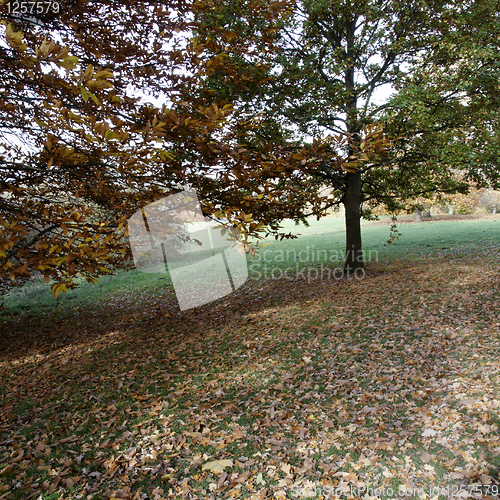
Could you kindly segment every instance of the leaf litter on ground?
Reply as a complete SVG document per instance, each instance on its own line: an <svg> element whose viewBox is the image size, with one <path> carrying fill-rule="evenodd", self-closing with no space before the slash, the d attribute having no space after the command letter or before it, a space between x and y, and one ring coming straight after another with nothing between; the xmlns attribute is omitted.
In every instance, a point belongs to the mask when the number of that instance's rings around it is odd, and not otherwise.
<svg viewBox="0 0 500 500"><path fill-rule="evenodd" d="M364 280L274 280L247 283L229 297L193 310L179 312L171 291L159 297L115 294L94 308L75 311L72 316L55 318L5 317L1 326L0 499L46 499L277 498L410 498L485 498L498 496L500 468L500 284L497 252L454 255L443 253L424 260L371 264Z"/></svg>

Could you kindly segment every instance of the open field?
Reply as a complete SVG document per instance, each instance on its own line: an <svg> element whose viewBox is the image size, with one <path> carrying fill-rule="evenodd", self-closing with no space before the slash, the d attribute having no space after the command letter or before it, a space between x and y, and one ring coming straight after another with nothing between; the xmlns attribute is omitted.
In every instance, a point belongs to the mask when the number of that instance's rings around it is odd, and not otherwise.
<svg viewBox="0 0 500 500"><path fill-rule="evenodd" d="M414 217L400 217L399 231L402 235L391 244L386 243L390 236L390 218L384 217L379 221L364 221L363 226L363 243L368 270L372 264L393 262L398 259L419 260L438 255L453 259L454 255L465 256L472 251L497 247L500 243L500 215L479 217L465 216L443 217L420 223L409 223ZM260 256L254 260L248 255L249 280L258 280L268 277L279 277L288 269L286 276L295 277L299 271L311 267L321 270L321 265L334 269L340 265L345 256L345 237L344 220L340 218L326 218L319 221L312 219L309 227L297 226L291 222L284 222L283 227L284 232L300 233L300 238L278 241L267 239L268 246L262 248ZM37 315L72 315L75 308L92 307L111 295L127 294L131 291L161 296L168 290L174 293L169 274L147 274L133 270L128 272L121 272L116 276L102 276L94 286L83 282L77 290L69 290L55 301L49 287L41 279L1 299L8 310L3 312L6 316L17 314L22 311Z"/></svg>
<svg viewBox="0 0 500 500"><path fill-rule="evenodd" d="M233 294L196 309L180 312L167 277L130 273L104 279L95 287L70 292L56 303L36 287L8 298L0 329L0 499L70 499L253 498L412 498L416 499L499 498L500 485L500 218L405 224L396 243L387 246L388 226L370 222L363 231L365 250L373 252L364 279L315 279L312 270L337 265L330 257L343 250L342 219L326 219L301 230L301 239L269 244L247 282ZM277 279L257 279L264 269L273 270ZM283 272L299 261L301 273Z"/></svg>

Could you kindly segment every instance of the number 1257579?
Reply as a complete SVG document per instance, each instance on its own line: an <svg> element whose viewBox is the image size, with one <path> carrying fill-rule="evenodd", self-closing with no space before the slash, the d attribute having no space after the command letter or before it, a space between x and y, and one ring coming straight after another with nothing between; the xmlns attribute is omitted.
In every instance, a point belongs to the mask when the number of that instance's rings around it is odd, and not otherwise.
<svg viewBox="0 0 500 500"><path fill-rule="evenodd" d="M19 15L26 14L36 14L59 13L60 9L60 4L58 1L50 0L44 1L40 0L34 1L20 1L10 0L6 3L7 9L9 14Z"/></svg>

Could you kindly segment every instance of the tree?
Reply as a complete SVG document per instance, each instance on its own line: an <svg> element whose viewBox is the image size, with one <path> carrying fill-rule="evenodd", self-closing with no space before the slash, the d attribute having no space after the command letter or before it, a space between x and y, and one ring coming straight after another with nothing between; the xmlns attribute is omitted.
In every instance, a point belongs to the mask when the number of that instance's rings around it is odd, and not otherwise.
<svg viewBox="0 0 500 500"><path fill-rule="evenodd" d="M241 113L261 113L263 126L239 140L247 146L256 149L269 142L301 147L329 134L346 138L341 148L330 147L322 162L313 168L307 165L302 168L309 176L304 191L326 184L333 188L334 197L325 199L324 206L343 203L346 215L346 252L345 271L349 273L363 266L360 219L369 214L369 206L383 203L393 212L415 197L441 193L466 192L470 179L477 183L498 182L498 156L492 155L498 143L497 112L498 90L495 84L499 77L497 35L499 25L498 2L469 1L457 5L439 0L424 1L374 0L339 1L307 0L291 3L277 26L273 43L280 51L260 52L249 58L231 46L231 40L248 37L259 23L258 19L248 16L243 1L211 2L211 9L200 18L197 38L233 61L238 74L217 71L210 75L212 89L233 103ZM383 147L370 157L361 155L366 126L373 133L377 125L383 126L385 134L395 142L390 151ZM265 84L258 87L242 86L238 76L259 72L266 76ZM396 95L387 102L375 101L377 89L389 86L396 90ZM467 170L467 179L462 183L453 178L453 170L458 167ZM321 207L315 207L314 213L321 216Z"/></svg>
<svg viewBox="0 0 500 500"><path fill-rule="evenodd" d="M500 210L500 192L494 190L488 189L484 189L479 194L478 199L479 206L483 207L494 214L498 213Z"/></svg>
<svg viewBox="0 0 500 500"><path fill-rule="evenodd" d="M471 213L477 207L481 189L480 191L473 184L469 185L466 194L459 192L453 194L433 193L431 197L429 193L424 196L414 198L410 207L415 209L415 222L421 222L423 217L431 217L431 209L435 207L440 209L447 208L449 215L454 215L455 211L460 214ZM466 172L458 170L454 170L453 177L457 183L466 184L469 182L465 180Z"/></svg>
<svg viewBox="0 0 500 500"><path fill-rule="evenodd" d="M261 226L245 210L252 199L251 186L258 183L263 195L279 189L271 183L266 188L266 178L284 176L295 170L305 155L272 146L255 155L233 146L234 128L226 123L232 111L230 103L202 90L207 61L201 56L207 48L189 37L193 19L200 4L186 2L107 0L87 3L68 1L56 3L40 14L35 11L24 12L7 3L0 5L0 128L0 290L21 284L34 273L42 273L46 281L54 280L53 291L56 296L67 288L76 286L73 278L78 275L92 282L101 274L130 265L130 249L126 237L126 222L135 211L154 200L191 186L198 191L206 216L222 211L244 229L245 236L259 233ZM264 40L281 7L277 6L260 15L263 32L252 41ZM231 71L229 62L221 56L216 64ZM241 132L253 126L249 123L234 122ZM257 74L246 81L256 85L260 78ZM250 50L249 44L239 43L242 53ZM239 191L233 192L234 179L238 179Z"/></svg>

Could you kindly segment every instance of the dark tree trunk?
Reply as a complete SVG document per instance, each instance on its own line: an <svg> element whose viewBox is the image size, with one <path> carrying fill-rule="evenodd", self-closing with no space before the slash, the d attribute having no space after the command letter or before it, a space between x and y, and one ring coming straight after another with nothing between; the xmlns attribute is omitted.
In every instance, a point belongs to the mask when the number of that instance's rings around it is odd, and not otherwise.
<svg viewBox="0 0 500 500"><path fill-rule="evenodd" d="M356 270L364 269L363 255L361 237L361 229L360 225L361 219L361 175L358 171L357 173L348 173L346 176L346 187L343 202L345 209L346 233L346 258L344 264L344 275L348 277L356 275Z"/></svg>
<svg viewBox="0 0 500 500"><path fill-rule="evenodd" d="M346 258L344 263L343 274L347 277L360 275L359 270L364 270L363 255L361 237L361 213L362 193L361 172L347 172L345 179L345 188L343 198L343 202L345 209L346 233ZM353 143L348 149L349 156L357 152L360 141L361 125L358 121L357 96L355 89L354 69L353 65L355 45L357 18L353 18L347 23L346 38L347 49L345 55L345 61L347 65L345 76L345 86L350 95L350 99L346 104L346 123L347 131Z"/></svg>

